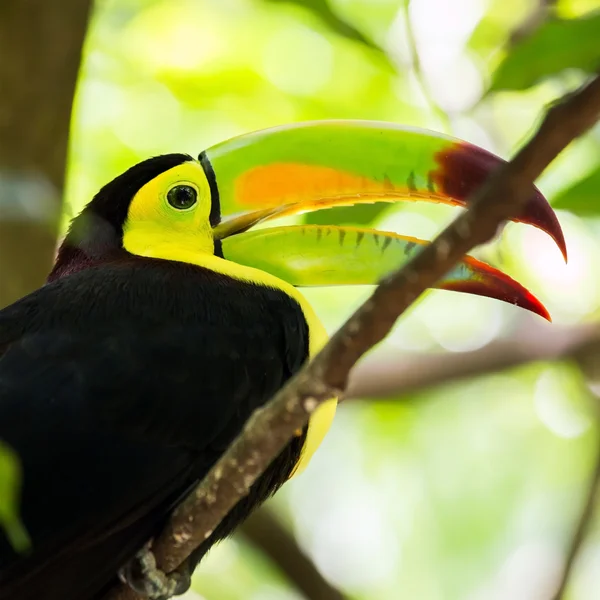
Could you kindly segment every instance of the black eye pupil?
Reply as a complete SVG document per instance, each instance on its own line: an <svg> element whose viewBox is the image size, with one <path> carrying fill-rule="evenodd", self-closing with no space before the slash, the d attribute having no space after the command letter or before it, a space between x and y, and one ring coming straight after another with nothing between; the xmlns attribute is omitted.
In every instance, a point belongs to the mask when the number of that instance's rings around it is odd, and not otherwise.
<svg viewBox="0 0 600 600"><path fill-rule="evenodd" d="M167 199L170 205L177 209L181 210L188 209L196 203L197 199L197 192L195 188L187 185L177 185L170 189L167 194Z"/></svg>

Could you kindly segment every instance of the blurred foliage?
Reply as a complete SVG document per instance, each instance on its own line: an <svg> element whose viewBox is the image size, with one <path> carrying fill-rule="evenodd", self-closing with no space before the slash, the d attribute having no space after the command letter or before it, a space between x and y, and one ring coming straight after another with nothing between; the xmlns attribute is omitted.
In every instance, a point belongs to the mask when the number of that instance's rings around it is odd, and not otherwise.
<svg viewBox="0 0 600 600"><path fill-rule="evenodd" d="M595 217L600 216L600 167L556 197L554 204L556 208L568 210L582 217Z"/></svg>
<svg viewBox="0 0 600 600"><path fill-rule="evenodd" d="M24 551L28 549L30 541L28 535L19 518L19 501L21 485L21 470L18 457L6 444L0 443L0 524L14 548L19 551Z"/></svg>
<svg viewBox="0 0 600 600"><path fill-rule="evenodd" d="M532 86L546 78L554 76L566 69L580 69L589 73L597 71L600 67L600 12L575 19L550 19L544 23L530 35L513 47L494 73L490 90L523 90Z"/></svg>
<svg viewBox="0 0 600 600"><path fill-rule="evenodd" d="M266 2L279 3L286 3L293 4L306 9L310 11L322 21L322 23L332 31L351 40L357 41L363 44L368 48L375 49L381 52L385 52L379 46L365 36L355 27L347 21L341 18L331 7L327 0L265 0Z"/></svg>
<svg viewBox="0 0 600 600"><path fill-rule="evenodd" d="M380 119L445 131L507 157L526 138L547 103L584 80L586 71L598 67L600 30L597 0L557 0L557 20L545 22L517 46L507 45L510 35L538 6L537 0L411 0L409 8L400 0L97 0L86 46L73 122L64 226L105 182L136 162L156 153L185 151L195 155L215 142L252 130L301 120L333 118ZM355 599L483 600L547 598L552 590L598 443L591 396L580 374L569 366L543 364L455 385L426 394L380 402L354 402L342 406L332 431L307 472L284 488L273 503L322 572ZM600 185L600 131L598 127L564 153L538 183L559 211L569 250L569 263L565 266L552 242L538 230L510 224L498 241L476 251L480 257L502 268L541 297L558 325L600 317L600 242L597 235ZM399 352L470 351L527 324L528 317L513 307L490 300L448 292L432 292L415 304L381 348ZM196 575L194 591L209 600L278 600L297 597L267 561L243 541L229 540L213 550ZM450 207L407 203L327 211L307 216L308 221L368 225L429 239L457 213ZM332 332L371 290L366 288L309 288L305 293ZM568 599L590 600L600 587L600 537L596 531L583 554ZM13 462L0 452L0 487L19 480ZM24 532L15 526L14 502L0 506L0 519L23 541Z"/></svg>

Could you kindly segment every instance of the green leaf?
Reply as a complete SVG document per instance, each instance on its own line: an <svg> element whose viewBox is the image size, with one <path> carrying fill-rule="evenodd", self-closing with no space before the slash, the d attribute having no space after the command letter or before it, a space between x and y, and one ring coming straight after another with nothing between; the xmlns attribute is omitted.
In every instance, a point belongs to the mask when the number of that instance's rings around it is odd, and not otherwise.
<svg viewBox="0 0 600 600"><path fill-rule="evenodd" d="M553 208L568 210L582 217L600 216L600 165L597 169L565 191L558 195L552 203Z"/></svg>
<svg viewBox="0 0 600 600"><path fill-rule="evenodd" d="M0 525L4 530L10 542L17 551L22 552L27 550L30 546L30 539L19 517L19 505L21 482L21 467L17 455L6 445L0 442Z"/></svg>
<svg viewBox="0 0 600 600"><path fill-rule="evenodd" d="M352 25L338 16L331 8L327 0L264 0L267 2L280 4L284 3L296 5L308 10L314 14L324 25L337 34L348 39L361 43L369 48L383 53L384 52L381 48Z"/></svg>
<svg viewBox="0 0 600 600"><path fill-rule="evenodd" d="M566 69L580 69L587 72L595 72L600 66L600 11L585 17L567 20L559 19L548 20L529 37L516 44L496 70L492 78L490 91L507 90L524 90L549 77L557 74Z"/></svg>

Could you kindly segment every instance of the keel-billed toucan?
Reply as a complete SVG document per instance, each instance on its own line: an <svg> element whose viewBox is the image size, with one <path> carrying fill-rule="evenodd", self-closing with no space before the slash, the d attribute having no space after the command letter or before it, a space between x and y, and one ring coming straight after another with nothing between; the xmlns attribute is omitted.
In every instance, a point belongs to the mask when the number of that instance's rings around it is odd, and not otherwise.
<svg viewBox="0 0 600 600"><path fill-rule="evenodd" d="M343 205L418 200L461 205L501 160L472 145L432 133L375 122L330 121L299 124L240 136L201 153L197 160L182 153L145 159L103 187L71 224L46 285L0 312L0 440L15 449L22 466L21 519L31 539L30 550L19 554L0 533L0 598L20 600L98 600L118 581L117 572L160 530L173 507L206 473L231 442L254 409L267 401L326 341L325 330L296 286L371 284L410 258L426 242L365 228L303 225L267 227L277 217ZM296 436L195 554L196 563L216 541L228 535L260 503L305 466L331 423L335 407L334 399L315 412L307 428ZM437 285L441 288L494 297L549 317L541 303L514 280L483 263L468 257ZM558 221L541 193L535 191L519 220L549 232L565 256L565 244Z"/></svg>

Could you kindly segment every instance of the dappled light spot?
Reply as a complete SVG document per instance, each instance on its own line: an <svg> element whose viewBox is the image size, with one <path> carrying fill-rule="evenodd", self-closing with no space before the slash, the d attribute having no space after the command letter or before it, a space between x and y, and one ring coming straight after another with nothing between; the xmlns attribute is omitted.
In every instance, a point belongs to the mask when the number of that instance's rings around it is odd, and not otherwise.
<svg viewBox="0 0 600 600"><path fill-rule="evenodd" d="M416 317L420 319L434 340L443 348L449 351L458 352L472 351L482 347L499 335L505 322L504 313L504 306L494 300L466 294L451 294L444 291L437 291L428 296L426 300L416 309Z"/></svg>
<svg viewBox="0 0 600 600"><path fill-rule="evenodd" d="M545 600L552 597L558 583L563 562L560 548L550 541L541 539L529 541L517 547L506 559L497 574L481 588L469 596L468 600Z"/></svg>
<svg viewBox="0 0 600 600"><path fill-rule="evenodd" d="M432 240L439 229L439 224L431 218L419 213L423 210L434 210L438 213L441 213L445 207L441 207L437 205L422 204L416 203L402 206L400 210L394 206L392 210L387 211L375 221L374 227L383 231L392 231L401 235L407 235L426 240Z"/></svg>
<svg viewBox="0 0 600 600"><path fill-rule="evenodd" d="M131 148L144 148L144 152L150 154L158 154L166 147L175 147L181 125L182 108L179 102L167 86L156 82L146 81L137 85L130 86L122 93L123 103L119 112L119 117L114 124L114 133L124 144Z"/></svg>
<svg viewBox="0 0 600 600"><path fill-rule="evenodd" d="M282 27L270 35L263 49L263 66L265 74L271 83L284 92L304 96L309 96L319 93L329 82L332 76L333 66L333 49L330 42L321 34L300 24L294 24L286 27Z"/></svg>
<svg viewBox="0 0 600 600"><path fill-rule="evenodd" d="M316 523L317 529L312 553L319 568L333 581L356 590L371 591L381 585L392 576L400 560L398 543L386 520L384 512L378 509L379 502L377 492L364 485L354 490L353 496L347 496L344 502ZM370 562L369 570L362 567L370 556L378 556L377 562Z"/></svg>
<svg viewBox="0 0 600 600"><path fill-rule="evenodd" d="M201 5L205 3L182 2L178 3L166 2L156 2L136 16L125 30L126 34L122 40L124 48L135 62L152 71L174 70L184 73L210 67L214 64L226 49L226 32L224 15L220 18L219 11L207 10Z"/></svg>
<svg viewBox="0 0 600 600"><path fill-rule="evenodd" d="M518 261L518 270L536 282L536 288L541 290L541 296L551 313L557 317L572 321L591 313L600 306L600 280L590 274L600 272L600 248L596 239L580 219L564 213L560 215L569 250L569 262L565 264L556 250L552 241L539 230L532 228L523 228L517 233L511 225L506 227L507 243L516 256L525 257Z"/></svg>
<svg viewBox="0 0 600 600"><path fill-rule="evenodd" d="M572 598L584 600L593 598L598 589L598 573L600 573L600 543L590 541L582 550L577 562L577 567L571 580Z"/></svg>
<svg viewBox="0 0 600 600"><path fill-rule="evenodd" d="M591 424L589 416L583 413L572 398L579 398L578 388L571 377L563 370L551 368L544 371L537 380L534 393L534 402L537 416L544 425L555 435L565 438L577 438L587 431Z"/></svg>

